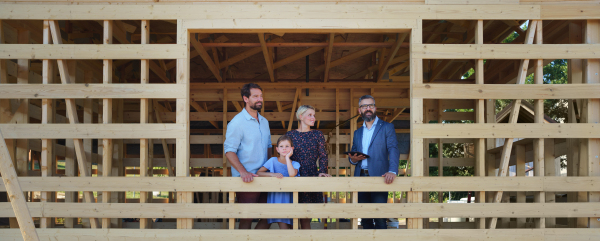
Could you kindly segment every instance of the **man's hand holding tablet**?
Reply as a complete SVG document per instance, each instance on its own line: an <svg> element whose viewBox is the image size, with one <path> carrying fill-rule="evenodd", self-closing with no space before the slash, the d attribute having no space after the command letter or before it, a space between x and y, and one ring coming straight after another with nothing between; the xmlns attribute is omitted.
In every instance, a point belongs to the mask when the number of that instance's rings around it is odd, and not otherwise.
<svg viewBox="0 0 600 241"><path fill-rule="evenodd" d="M357 152L351 151L353 152L346 152L343 154L347 154L351 159L354 162L362 161L363 160L369 158L369 156L361 152Z"/></svg>

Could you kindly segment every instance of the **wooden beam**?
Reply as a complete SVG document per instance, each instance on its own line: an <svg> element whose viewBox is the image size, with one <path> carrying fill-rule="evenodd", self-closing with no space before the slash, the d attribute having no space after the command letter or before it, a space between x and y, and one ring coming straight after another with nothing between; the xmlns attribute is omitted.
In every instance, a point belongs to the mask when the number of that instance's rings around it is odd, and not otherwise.
<svg viewBox="0 0 600 241"><path fill-rule="evenodd" d="M548 44L536 45L506 44L461 44L419 44L414 46L415 50L415 56L421 57L425 59L585 59L589 58L593 59L598 58L598 52L600 52L600 47L595 44ZM460 55L455 54L460 52Z"/></svg>
<svg viewBox="0 0 600 241"><path fill-rule="evenodd" d="M237 29L233 27L223 28L226 22L230 26L241 25L237 28L245 28L244 19L265 19L264 23L277 23L282 24L300 19L310 19L309 23L315 24L322 21L323 14L317 10L329 9L327 19L371 19L375 16L381 19L397 19L401 17L405 19L482 19L486 20L515 19L594 19L600 9L597 5L588 4L582 5L546 5L542 6L536 5L524 8L520 4L498 6L494 5L470 5L468 9L461 5L439 5L407 4L395 5L379 3L366 6L360 3L348 3L341 5L333 3L307 3L305 7L308 11L303 11L292 4L280 6L265 5L261 6L245 2L230 5L226 10L221 4L185 5L162 5L157 7L148 5L104 6L93 5L87 6L76 5L63 7L51 4L38 4L33 8L26 6L6 4L2 8L0 15L7 19L103 20L108 17L114 20L165 19L173 19L173 15L181 19L209 19L213 16L218 15L220 19L236 19L236 21L214 21L217 25L199 25L196 29L208 28ZM289 27L274 28L267 25L255 25L267 32L276 32L285 29L286 33L298 32ZM346 26L343 21L339 21L340 28L351 30L358 26L366 28L371 26L356 25ZM406 28L393 21L387 21L397 29ZM331 24L321 23L325 27L332 29ZM300 25L297 27L306 32L306 26ZM284 17L289 21L274 21ZM362 10L357 12L350 11L356 9ZM378 20L377 24L382 24L382 20ZM382 8L388 10L382 12Z"/></svg>
<svg viewBox="0 0 600 241"><path fill-rule="evenodd" d="M325 65L324 82L328 82L329 78L329 74L331 61L331 57L333 53L333 45L335 37L335 34L333 33L332 32L329 36L329 44L327 48L326 47L326 52ZM339 90L340 89L336 89L336 94Z"/></svg>
<svg viewBox="0 0 600 241"><path fill-rule="evenodd" d="M32 217L76 217L89 218L93 217L110 218L124 218L135 216L142 218L151 218L159 214L164 218L192 219L197 218L242 218L253 217L286 218L309 218L316 213L326 216L335 216L343 218L358 218L362 217L387 218L391 213L396 213L403 217L424 218L441 215L448 217L482 218L498 216L510 218L545 217L588 217L598 208L596 203L548 203L543 205L522 203L457 203L449 205L445 203L409 203L400 205L373 203L331 204L290 204L284 205L260 204L212 204L174 203L166 205L159 203L59 203L43 203L36 202L27 204ZM0 214L4 217L15 217L8 203L0 203ZM103 210L101 213L96 210Z"/></svg>
<svg viewBox="0 0 600 241"><path fill-rule="evenodd" d="M340 65L349 61L360 57L369 54L378 50L378 49L373 47L369 47L364 49L363 49L335 60L331 62L329 68L332 68ZM317 74L321 73L321 72L325 71L325 64L323 64L313 69L315 70L308 74L312 78ZM299 79L306 77L304 76Z"/></svg>
<svg viewBox="0 0 600 241"><path fill-rule="evenodd" d="M587 162L588 176L600 176L600 135L586 140L585 141L584 150L586 159L581 160ZM585 74L586 78L584 82L588 85L593 84L600 84L600 78L599 74L600 70L600 60L597 58L587 60L586 72ZM600 20L587 20L585 31L585 43L598 45L600 42ZM587 100L587 105L584 111L587 115L587 123L600 123L600 99L598 96L595 98ZM600 192L598 191L588 193L588 202L598 205L600 201ZM595 217L591 217L587 220L589 221L589 228L600 228L600 220Z"/></svg>
<svg viewBox="0 0 600 241"><path fill-rule="evenodd" d="M55 173L54 152L54 141L50 139L42 139L42 145L40 166L42 171L41 176L44 177L51 176ZM44 99L42 101L42 114L41 123L46 124L54 122L54 100ZM54 76L54 66L50 60L43 60L42 75L43 77L42 84L49 84L53 82ZM45 20L43 24L43 40L44 44L51 44L50 28L49 21ZM53 201L55 197L55 193L49 192L41 192L41 202ZM46 218L42 218L40 221L40 228L52 228L54 223L52 219Z"/></svg>
<svg viewBox="0 0 600 241"><path fill-rule="evenodd" d="M386 71L391 64L393 60L401 46L404 40L408 35L409 34L405 33L401 35L397 35L396 43L395 44L392 48L392 49L384 63L381 67L378 72L378 75L377 82L381 81Z"/></svg>
<svg viewBox="0 0 600 241"><path fill-rule="evenodd" d="M598 92L600 92L600 84L571 84L567 85L551 84L530 84L526 85L502 84L437 84L418 84L413 86L413 94L421 98L430 99L516 99L520 98L531 99L587 99L596 97Z"/></svg>
<svg viewBox="0 0 600 241"><path fill-rule="evenodd" d="M191 107L195 109L198 112L207 112L207 110L199 105L197 102L192 100L191 102L190 100ZM214 121L209 121L215 128L219 129L218 124Z"/></svg>
<svg viewBox="0 0 600 241"><path fill-rule="evenodd" d="M39 240L38 234L37 234L34 223L27 205L26 200L17 178L17 174L11 158L4 138L0 130L0 172L4 186L10 199L10 204L12 207L13 215L17 219L23 240L30 241L35 241Z"/></svg>
<svg viewBox="0 0 600 241"><path fill-rule="evenodd" d="M190 42L191 44L206 64L215 77L219 82L222 82L222 77L221 77L219 68L217 67L205 49L195 38L190 38Z"/></svg>
<svg viewBox="0 0 600 241"><path fill-rule="evenodd" d="M153 153L148 152L153 149L148 148L153 145L153 141L150 139L140 139L140 177L147 177L149 174L149 167L152 166L150 157ZM150 101L146 98L140 99L140 124L145 124L149 123L150 118L149 114L151 109ZM141 80L140 84L148 84L150 80L149 70L150 71L150 60L141 60L140 74ZM141 20L141 44L150 44L150 20ZM152 219L139 219L140 229L145 229L151 227ZM148 192L140 191L140 203L146 203L153 194ZM161 59L161 63L165 63ZM162 69L166 69L166 66Z"/></svg>
<svg viewBox="0 0 600 241"><path fill-rule="evenodd" d="M176 98L186 91L184 85L174 84L148 84L144 85L134 84L120 84L116 85L108 84L77 84L73 83L68 85L49 85L42 87L38 84L13 84L4 86L0 91L0 98L5 99L15 99L19 98L38 99L62 99L66 98L79 99L128 99L151 98L162 98L160 99ZM65 60L57 60L61 62Z"/></svg>
<svg viewBox="0 0 600 241"><path fill-rule="evenodd" d="M113 143L113 139L106 138L102 140L102 175L105 177L111 176L113 165L113 152L114 148ZM113 100L105 98L106 99L102 99L103 108L102 115L102 124L108 124L112 123L113 117ZM112 84L113 68L113 59L103 59L103 84ZM114 25L112 20L105 20L103 23L104 31L103 40L103 44L108 45L113 44L113 29ZM102 203L110 203L112 194L111 192L103 192L101 198ZM107 229L111 228L111 220L108 218L102 218L102 228ZM142 82L144 82L144 78L142 78ZM148 78L148 76L143 76L143 73L142 76Z"/></svg>
<svg viewBox="0 0 600 241"><path fill-rule="evenodd" d="M40 237L45 240L64 240L80 238L85 239L95 239L99 238L120 241L135 239L142 239L150 241L159 241L168 238L183 240L197 239L216 240L226 237L237 240L244 239L249 241L270 240L277 239L284 231L286 237L301 240L309 239L322 240L316 237L322 236L323 230L308 230L262 230L258 232L254 230L225 230L213 229L217 226L203 226L211 230L201 229L202 225L192 230L167 230L163 229L137 230L128 228L111 230L112 231L81 229L58 229L38 230ZM569 229L565 228L544 230L530 229L511 229L509 233L504 230L487 230L465 229L472 226L461 226L457 229L402 230L402 235L407 239L417 241L425 241L434 239L445 240L470 238L477 240L501 241L506 240L524 241L531 240L556 240L565 237L571 237L575 239L592 240L597 237L598 231L594 229ZM367 239L384 240L390 240L398 236L398 230L393 229L372 231L366 230L353 230L343 229L341 230L327 230L329 236L327 240L336 241L358 241ZM8 229L1 229L0 234L6 241L18 241L22 240L18 230Z"/></svg>
<svg viewBox="0 0 600 241"><path fill-rule="evenodd" d="M115 45L79 44L55 44L51 45L37 44L9 44L0 46L0 59L92 59L174 59L182 57L186 46L177 44L158 44L150 46L144 45L125 44Z"/></svg>
<svg viewBox="0 0 600 241"><path fill-rule="evenodd" d="M258 37L260 42L263 54L265 59L267 71L268 71L271 82L274 82L275 80L273 64L273 60L267 47L266 44L264 33L258 33Z"/></svg>
<svg viewBox="0 0 600 241"><path fill-rule="evenodd" d="M290 131L291 131L292 126L294 118L296 111L298 99L300 92L301 89L299 88L297 88L295 92L294 98L291 111L290 114L290 118L287 130Z"/></svg>
<svg viewBox="0 0 600 241"><path fill-rule="evenodd" d="M19 177L18 180L23 191L109 191L120 192L143 191L178 191L191 192L195 191L214 192L223 191L227 192L243 190L250 192L261 192L276 191L291 192L295 191L304 192L314 192L335 190L344 192L361 191L387 191L391 190L404 191L492 191L521 192L542 191L554 192L577 191L595 191L600 177L596 176L585 176L567 177L557 176L535 177L498 177L494 176L454 177L423 177L401 178L396 180L391 184L386 184L376 177L357 177L349 178L345 177L317 178L294 178L273 180L269 178L256 178L256 183L245 184L239 178L231 177L222 178L204 177L165 177L161 178L145 177L59 177ZM300 179L305 185L296 185ZM6 191L1 183L0 191Z"/></svg>
<svg viewBox="0 0 600 241"><path fill-rule="evenodd" d="M90 176L89 170L87 168L87 158L84 151L83 147L83 143L82 139L73 138L75 150L77 157L80 175L83 176ZM80 122L76 112L75 101L72 99L65 99L67 107L67 115L71 126ZM71 84L68 68L64 60L58 58L57 62L62 84L65 85ZM52 37L54 44L62 44L62 40L59 26L57 21L50 21L49 23ZM86 202L90 203L94 201L93 193L89 192L83 192ZM90 218L90 224L92 228L98 228L101 227L96 218Z"/></svg>

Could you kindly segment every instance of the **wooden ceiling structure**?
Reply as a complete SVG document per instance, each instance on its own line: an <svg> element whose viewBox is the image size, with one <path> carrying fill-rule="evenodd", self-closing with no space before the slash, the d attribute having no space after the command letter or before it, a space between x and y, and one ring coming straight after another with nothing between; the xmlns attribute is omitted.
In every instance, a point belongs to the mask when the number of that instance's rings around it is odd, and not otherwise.
<svg viewBox="0 0 600 241"><path fill-rule="evenodd" d="M598 191L600 142L599 58L600 48L600 4L596 1L518 0L485 0L474 3L466 0L328 1L270 1L251 3L240 0L216 1L37 1L0 1L0 171L11 202L0 202L0 217L10 217L10 229L0 229L0 236L8 240L69 239L139 239L190 238L271 239L283 233L273 230L257 233L235 229L237 217L293 218L296 230L298 218L335 218L328 232L295 230L288 234L299 239L319 237L348 240L402 236L416 240L461 238L484 239L550 240L565 236L578 241L598 237L600 224L596 217L600 195ZM262 85L266 104L261 112L270 122L273 141L296 126L294 111L304 103L317 108L317 127L328 137L330 178L286 178L275 181L260 177L250 184L241 183L239 178L228 178L228 160L221 154L228 122L244 107L239 88L250 81ZM410 155L403 154L400 159L411 163L391 187L376 178L351 177L354 169L342 153L350 148L359 119L334 127L357 114L357 99L368 93L377 99L378 117L395 124L397 134L410 134ZM294 204L278 207L234 203L237 191L287 191L296 193L306 191L335 193L332 204ZM569 59L569 85L544 85L543 67L555 59ZM386 230L374 233L359 229L358 218L405 218L407 230ZM543 99L569 99L569 123L544 122ZM450 192L473 191L477 202L473 204L429 203L429 192ZM397 204L358 204L358 191L402 191ZM474 167L474 177L429 177L429 167ZM462 157L431 156L428 145L459 144L469 147ZM513 99L510 109L503 112L507 123L497 123L493 99ZM507 177L507 167L515 165L518 176L525 176L526 162L534 162L534 177ZM525 105L532 123L518 123L523 99L534 99L534 106ZM462 217L466 222L434 222L436 217ZM567 177L560 177L560 157L567 158ZM534 85L524 85L525 77L534 73ZM155 190L168 192L167 199L152 195ZM506 138L503 146L496 146L495 138ZM515 32L518 36L508 43L504 40ZM157 230L163 228L210 230ZM123 218L140 218L137 224ZM163 217L163 224L152 220Z"/></svg>

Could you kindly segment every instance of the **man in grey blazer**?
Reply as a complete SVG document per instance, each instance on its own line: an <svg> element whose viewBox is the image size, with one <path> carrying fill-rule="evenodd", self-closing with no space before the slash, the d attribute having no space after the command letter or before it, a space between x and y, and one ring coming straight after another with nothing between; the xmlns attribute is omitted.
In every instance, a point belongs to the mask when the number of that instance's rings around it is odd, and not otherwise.
<svg viewBox="0 0 600 241"><path fill-rule="evenodd" d="M351 164L356 165L354 176L379 176L384 177L384 182L388 184L392 183L397 175L399 166L399 153L398 144L395 131L393 124L383 121L376 116L376 110L375 99L369 95L365 95L359 98L359 106L358 110L364 121L363 126L355 131L354 135L352 151L356 151L361 152L369 156L368 160L364 155L349 155L349 160ZM387 203L388 192L358 192L358 203ZM363 218L361 223L364 229L387 229L385 218Z"/></svg>

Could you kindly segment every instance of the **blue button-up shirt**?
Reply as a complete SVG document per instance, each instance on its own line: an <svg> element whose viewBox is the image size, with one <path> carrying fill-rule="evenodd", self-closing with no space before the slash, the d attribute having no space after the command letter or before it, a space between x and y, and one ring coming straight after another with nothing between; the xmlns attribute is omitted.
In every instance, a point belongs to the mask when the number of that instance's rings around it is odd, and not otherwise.
<svg viewBox="0 0 600 241"><path fill-rule="evenodd" d="M248 172L256 174L259 168L262 167L268 158L268 150L272 145L269 124L266 118L258 114L259 121L258 121L248 113L245 108L231 120L227 126L226 138L224 142L224 153L231 152L236 153L241 163ZM240 175L239 171L232 167L232 177L239 177Z"/></svg>
<svg viewBox="0 0 600 241"><path fill-rule="evenodd" d="M378 120L378 119L377 115L370 129L366 127L366 122L363 122L363 128L362 147L362 153L367 154L368 156L368 151ZM364 169L368 169L368 159L364 159L361 164L361 168Z"/></svg>

